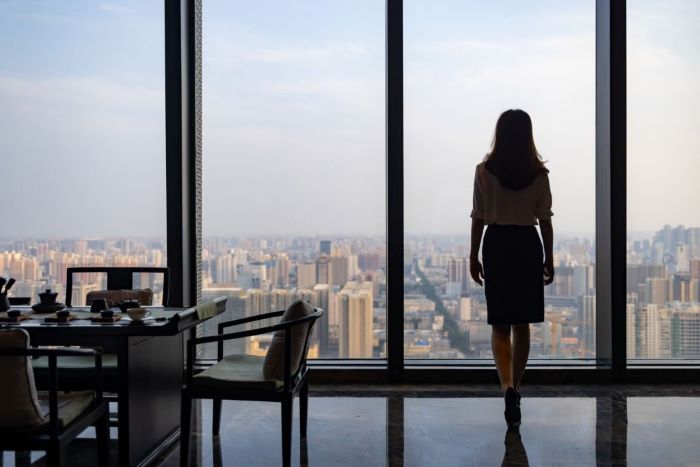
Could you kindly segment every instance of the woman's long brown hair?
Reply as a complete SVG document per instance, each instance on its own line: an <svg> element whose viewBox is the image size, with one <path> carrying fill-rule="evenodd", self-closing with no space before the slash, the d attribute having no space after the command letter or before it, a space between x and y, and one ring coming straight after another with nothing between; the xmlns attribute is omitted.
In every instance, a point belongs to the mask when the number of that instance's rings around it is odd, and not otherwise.
<svg viewBox="0 0 700 467"><path fill-rule="evenodd" d="M530 185L540 172L549 172L535 146L531 118L525 111L518 109L511 109L502 113L498 119L495 130L491 150L484 158L486 168L496 176L504 187L513 190L521 189Z"/></svg>

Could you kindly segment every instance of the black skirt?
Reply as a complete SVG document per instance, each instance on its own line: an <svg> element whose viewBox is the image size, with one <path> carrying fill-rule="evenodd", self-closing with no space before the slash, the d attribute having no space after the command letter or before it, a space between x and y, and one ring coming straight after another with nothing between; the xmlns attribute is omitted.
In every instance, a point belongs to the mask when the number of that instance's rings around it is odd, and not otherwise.
<svg viewBox="0 0 700 467"><path fill-rule="evenodd" d="M488 321L492 325L507 325L544 322L544 307L543 248L535 226L499 225L492 224L487 227L483 244L483 260Z"/></svg>

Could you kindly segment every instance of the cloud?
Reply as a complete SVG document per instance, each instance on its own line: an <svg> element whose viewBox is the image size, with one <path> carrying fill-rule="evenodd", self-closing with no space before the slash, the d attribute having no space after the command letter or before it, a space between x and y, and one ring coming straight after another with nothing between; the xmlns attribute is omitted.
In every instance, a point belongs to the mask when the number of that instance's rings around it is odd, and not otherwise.
<svg viewBox="0 0 700 467"><path fill-rule="evenodd" d="M102 3L99 7L100 10L112 13L119 13L117 14L126 13L132 13L136 11L136 9L122 4L114 3Z"/></svg>
<svg viewBox="0 0 700 467"><path fill-rule="evenodd" d="M339 62L360 56L366 53L366 48L360 44L348 42L336 42L318 47L288 47L266 48L243 52L239 55L243 60L273 64L280 64L284 65L297 64L316 64L322 62L326 62L330 60Z"/></svg>
<svg viewBox="0 0 700 467"><path fill-rule="evenodd" d="M165 231L165 210L164 103L161 89L123 85L100 79L79 78L43 79L26 79L0 75L0 152L3 156L3 175L5 182L0 185L0 197L14 200L6 214L15 221L4 228L7 236L39 235L162 235ZM123 212L128 212L129 222L123 222Z"/></svg>

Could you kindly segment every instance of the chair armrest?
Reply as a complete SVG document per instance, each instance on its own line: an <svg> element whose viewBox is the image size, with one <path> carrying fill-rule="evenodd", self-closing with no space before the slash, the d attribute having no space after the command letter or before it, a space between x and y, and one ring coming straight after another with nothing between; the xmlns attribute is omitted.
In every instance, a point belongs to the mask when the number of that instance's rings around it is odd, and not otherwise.
<svg viewBox="0 0 700 467"><path fill-rule="evenodd" d="M275 317L280 316L284 314L284 310L261 314L244 318L221 322L218 325L218 333L221 334L225 328L238 325L261 320Z"/></svg>
<svg viewBox="0 0 700 467"><path fill-rule="evenodd" d="M30 356L34 357L49 356L92 356L98 354L101 356L101 351L96 349L84 348L67 348L0 348L0 356L4 355L11 356Z"/></svg>

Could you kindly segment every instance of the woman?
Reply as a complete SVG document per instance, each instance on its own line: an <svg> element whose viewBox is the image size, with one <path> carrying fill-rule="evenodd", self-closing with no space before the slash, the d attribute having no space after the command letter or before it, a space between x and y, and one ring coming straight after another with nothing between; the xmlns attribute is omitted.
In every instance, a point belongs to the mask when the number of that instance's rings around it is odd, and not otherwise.
<svg viewBox="0 0 700 467"><path fill-rule="evenodd" d="M553 230L551 222L551 196L547 169L535 147L530 116L522 110L508 110L501 115L497 122L491 150L476 168L473 201L471 239L470 272L474 281L485 286L488 322L492 327L492 349L505 401L505 418L509 426L517 427L521 421L519 387L527 363L530 345L529 323L544 322L544 286L552 283L554 277L553 256ZM487 225L482 252L483 266L479 261L478 253L485 224ZM539 223L544 245L544 259L543 247L535 227Z"/></svg>

